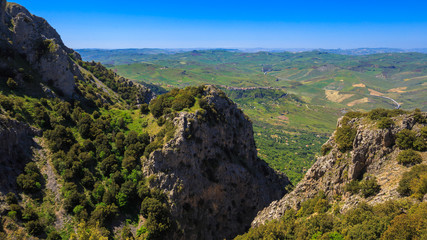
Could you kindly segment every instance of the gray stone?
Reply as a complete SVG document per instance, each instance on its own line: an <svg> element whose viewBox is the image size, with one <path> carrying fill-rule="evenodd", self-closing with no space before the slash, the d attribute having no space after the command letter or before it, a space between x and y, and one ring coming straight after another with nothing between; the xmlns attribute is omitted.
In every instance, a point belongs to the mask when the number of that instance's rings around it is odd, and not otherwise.
<svg viewBox="0 0 427 240"><path fill-rule="evenodd" d="M285 186L290 183L287 177L277 173L273 170L263 161L258 158L253 135L252 125L237 106L229 100L220 96L221 91L211 86L206 87L208 103L215 106L216 114L189 113L185 112L180 113L173 120L177 128L173 139L160 150L153 152L143 163L144 175L156 175L155 181L151 185L162 189L167 193L171 207L172 216L179 222L182 233L176 233L171 239L228 239L245 232L258 211L268 205L271 201L279 199L285 192ZM199 119L202 115L206 120Z"/></svg>
<svg viewBox="0 0 427 240"><path fill-rule="evenodd" d="M325 144L332 146L332 149L328 155L320 157L316 161L293 191L278 201L271 202L270 206L259 212L256 218L252 221L252 226L257 226L273 219L279 219L287 209L293 208L298 209L301 203L313 197L321 191L323 191L330 201L334 201L334 196L341 195L343 204L341 211L346 211L357 205L358 202L365 201L369 204L376 204L400 197L397 191L398 184L403 173L410 169L397 163L396 158L400 150L394 144L395 134L404 129L408 128L418 132L426 124L416 124L413 117L409 114L394 118L396 125L388 129L380 129L376 128L376 124L362 119L357 119L350 121L357 129L356 137L353 143L353 150L345 153L339 151L334 139L335 132ZM345 184L353 180L363 178L366 176L375 176L381 188L380 192L375 196L365 199L358 195L352 195L344 191ZM341 126L341 119L338 119L337 127ZM423 162L427 163L426 155L423 155Z"/></svg>

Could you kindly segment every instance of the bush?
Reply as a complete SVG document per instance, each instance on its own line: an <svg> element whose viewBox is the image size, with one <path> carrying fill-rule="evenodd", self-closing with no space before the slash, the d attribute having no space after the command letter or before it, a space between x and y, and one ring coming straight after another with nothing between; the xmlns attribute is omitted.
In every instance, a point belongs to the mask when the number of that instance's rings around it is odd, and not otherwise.
<svg viewBox="0 0 427 240"><path fill-rule="evenodd" d="M96 207L94 211L92 212L90 220L91 224L95 226L98 222L100 226L104 226L109 223L110 223L114 216L115 217L118 213L118 209L115 205L114 203L110 205L106 205L105 203L101 203L96 206Z"/></svg>
<svg viewBox="0 0 427 240"><path fill-rule="evenodd" d="M18 200L15 193L11 192L10 192L6 194L6 203L9 205L13 204L17 204L18 202Z"/></svg>
<svg viewBox="0 0 427 240"><path fill-rule="evenodd" d="M345 116L351 119L354 118L360 118L366 116L366 114L361 112L359 112L355 111L357 112L350 111L352 112L348 112L343 116Z"/></svg>
<svg viewBox="0 0 427 240"><path fill-rule="evenodd" d="M56 125L54 129L45 132L45 135L49 142L49 146L53 152L57 152L61 150L67 152L76 141L72 132L70 128L67 128L61 125Z"/></svg>
<svg viewBox="0 0 427 240"><path fill-rule="evenodd" d="M6 83L7 85L10 89L16 89L18 85L14 79L10 78L9 77Z"/></svg>
<svg viewBox="0 0 427 240"><path fill-rule="evenodd" d="M393 126L394 125L394 121L390 118L387 117L380 119L377 124L377 127L381 129L387 129Z"/></svg>
<svg viewBox="0 0 427 240"><path fill-rule="evenodd" d="M148 114L149 112L150 111L148 106L149 106L148 104L144 103L140 105L140 110L141 114Z"/></svg>
<svg viewBox="0 0 427 240"><path fill-rule="evenodd" d="M378 109L374 109L372 110L367 114L369 119L374 120L379 120L383 118L392 117L398 116L405 113L406 112L400 109L395 109L391 110L379 108Z"/></svg>
<svg viewBox="0 0 427 240"><path fill-rule="evenodd" d="M346 184L345 189L346 192L349 192L353 194L358 194L360 190L359 181L355 180L352 180L352 181Z"/></svg>
<svg viewBox="0 0 427 240"><path fill-rule="evenodd" d="M349 119L345 117L342 120L342 126L338 128L337 129L335 135L335 140L338 145L338 149L342 152L344 152L348 150L352 150L353 146L353 142L357 132L357 130L353 128L349 125L348 121Z"/></svg>
<svg viewBox="0 0 427 240"><path fill-rule="evenodd" d="M412 195L417 198L422 198L427 192L427 165L417 165L413 167L412 167L410 171L404 173L399 183L399 185L397 189L398 193L403 196L410 196Z"/></svg>
<svg viewBox="0 0 427 240"><path fill-rule="evenodd" d="M325 156L326 155L331 151L332 147L332 146L328 144L324 144L323 146L322 144L321 151L322 156Z"/></svg>
<svg viewBox="0 0 427 240"><path fill-rule="evenodd" d="M203 88L197 87L188 87L184 89L173 89L169 92L165 94L159 96L151 101L149 105L149 109L153 116L157 118L165 114L172 109L176 111L180 111L185 108L190 108L194 105L195 101L195 97L199 95Z"/></svg>
<svg viewBox="0 0 427 240"><path fill-rule="evenodd" d="M38 235L44 232L44 227L42 223L38 220L32 220L32 221L27 222L25 226L29 234L35 236L33 235Z"/></svg>
<svg viewBox="0 0 427 240"><path fill-rule="evenodd" d="M41 188L41 181L42 177L35 163L31 162L26 165L26 166L24 170L24 173L19 175L16 181L17 181L18 186L26 192L29 193L34 193L40 190Z"/></svg>
<svg viewBox="0 0 427 240"><path fill-rule="evenodd" d="M404 129L400 131L400 132L396 134L396 142L397 146L401 149L408 149L413 148L413 144L416 138L416 136L415 132L412 131L407 129Z"/></svg>
<svg viewBox="0 0 427 240"><path fill-rule="evenodd" d="M397 157L397 159L398 163L406 166L410 166L418 164L422 162L422 158L420 154L416 152L411 149L407 149L409 150L405 150L401 151Z"/></svg>
<svg viewBox="0 0 427 240"><path fill-rule="evenodd" d="M379 186L375 177L372 178L368 179L367 179L360 182L360 191L362 195L366 198L377 194L381 189L380 184Z"/></svg>

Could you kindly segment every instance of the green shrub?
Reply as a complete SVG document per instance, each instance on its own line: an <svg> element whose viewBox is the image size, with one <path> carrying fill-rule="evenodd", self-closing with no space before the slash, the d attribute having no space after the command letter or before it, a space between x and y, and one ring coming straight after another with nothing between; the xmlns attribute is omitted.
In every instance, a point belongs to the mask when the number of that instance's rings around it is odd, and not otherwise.
<svg viewBox="0 0 427 240"><path fill-rule="evenodd" d="M163 126L163 125L166 121L164 117L162 116L158 118L157 121L158 126Z"/></svg>
<svg viewBox="0 0 427 240"><path fill-rule="evenodd" d="M409 149L413 148L413 144L416 138L416 133L412 131L407 129L403 129L403 130L396 134L396 142L397 146L401 149Z"/></svg>
<svg viewBox="0 0 427 240"><path fill-rule="evenodd" d="M354 111L356 112L352 111L351 112L347 112L344 116L348 117L349 119L356 118L360 118L366 116L366 114L365 113Z"/></svg>
<svg viewBox="0 0 427 240"><path fill-rule="evenodd" d="M387 129L393 126L394 125L394 121L390 118L387 117L380 119L377 124L377 127L381 129Z"/></svg>
<svg viewBox="0 0 427 240"><path fill-rule="evenodd" d="M68 151L75 142L76 144L76 140L70 128L67 128L61 125L56 125L54 129L46 131L44 135L48 139L49 145L49 146L53 152L57 152L61 150L66 151Z"/></svg>
<svg viewBox="0 0 427 240"><path fill-rule="evenodd" d="M148 114L150 110L149 109L149 105L145 103L144 103L140 105L140 110L141 114Z"/></svg>
<svg viewBox="0 0 427 240"><path fill-rule="evenodd" d="M10 78L9 77L6 83L7 85L10 89L16 89L18 85L14 79Z"/></svg>
<svg viewBox="0 0 427 240"><path fill-rule="evenodd" d="M420 109L415 109L414 113L413 114L414 120L418 123L423 124L427 123L427 117L426 117L421 113Z"/></svg>
<svg viewBox="0 0 427 240"><path fill-rule="evenodd" d="M403 196L410 196L412 195L417 198L422 198L427 192L427 165L417 165L413 167L412 167L410 171L404 173L399 183L399 185L397 189L398 193Z"/></svg>
<svg viewBox="0 0 427 240"><path fill-rule="evenodd" d="M409 166L418 164L422 162L422 158L420 154L416 152L411 149L407 149L409 150L405 150L401 151L397 157L397 159L398 163L407 166Z"/></svg>
<svg viewBox="0 0 427 240"><path fill-rule="evenodd" d="M321 151L322 156L325 156L326 155L331 151L332 147L332 146L328 144L324 144L323 146L322 144Z"/></svg>
<svg viewBox="0 0 427 240"><path fill-rule="evenodd" d="M358 194L360 190L359 181L355 180L354 180L350 181L350 182L346 184L345 189L346 192L349 192L353 194Z"/></svg>
<svg viewBox="0 0 427 240"><path fill-rule="evenodd" d="M395 117L405 113L407 113L403 110L399 109L387 110L389 109L377 108L379 109L374 109L367 113L368 118L372 120L379 120L383 118L391 117Z"/></svg>
<svg viewBox="0 0 427 240"><path fill-rule="evenodd" d="M173 89L169 92L165 94L159 96L151 101L149 105L149 109L153 116L157 118L167 113L172 109L176 111L180 111L185 108L191 108L194 104L196 100L195 97L197 96L201 96L201 93L204 89L200 87L188 87L184 89Z"/></svg>
<svg viewBox="0 0 427 240"><path fill-rule="evenodd" d="M34 236L43 233L45 226L38 220L34 220L27 222L25 226L29 234Z"/></svg>
<svg viewBox="0 0 427 240"><path fill-rule="evenodd" d="M6 194L6 203L9 205L13 204L17 204L18 202L18 200L15 193L11 192L10 192Z"/></svg>
<svg viewBox="0 0 427 240"><path fill-rule="evenodd" d="M353 128L352 127L348 122L349 118L344 117L342 120L342 124L341 127L337 128L335 135L335 140L338 145L338 149L342 152L344 152L348 150L352 150L353 146L353 142L357 132L357 130Z"/></svg>
<svg viewBox="0 0 427 240"><path fill-rule="evenodd" d="M360 193L366 198L377 194L381 189L380 185L377 183L377 179L374 177L361 181L360 184Z"/></svg>
<svg viewBox="0 0 427 240"><path fill-rule="evenodd" d="M29 162L26 166L24 170L24 173L19 175L16 180L19 187L28 193L34 193L38 192L41 188L41 181L42 177L38 169L38 168L34 162Z"/></svg>

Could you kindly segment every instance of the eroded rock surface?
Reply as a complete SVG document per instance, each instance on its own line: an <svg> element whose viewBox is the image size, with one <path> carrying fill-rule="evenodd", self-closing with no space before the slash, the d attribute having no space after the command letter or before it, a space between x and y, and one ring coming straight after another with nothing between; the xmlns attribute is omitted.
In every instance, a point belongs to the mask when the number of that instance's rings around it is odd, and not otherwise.
<svg viewBox="0 0 427 240"><path fill-rule="evenodd" d="M354 118L350 122L357 130L356 136L353 142L353 150L343 153L339 151L335 139L335 132L332 136L325 144L330 146L331 150L327 155L319 157L300 182L291 193L287 194L280 200L272 202L270 206L259 212L257 216L252 223L252 226L257 226L273 219L279 219L288 208L299 208L301 203L317 195L322 190L331 201L338 196L342 197L341 211L345 211L358 204L359 202L364 201L370 204L375 204L400 197L397 191L398 184L401 177L404 172L408 171L408 168L397 163L396 157L401 150L395 145L395 135L403 129L411 129L418 133L423 124L416 124L414 117L410 114L393 118L396 125L388 129L378 129L375 122L362 118ZM358 195L353 195L344 191L345 184L353 180L360 180L365 176L371 176L376 178L381 188L379 193L366 199ZM427 161L427 154L424 151L421 155L425 164ZM342 121L342 117L338 122L337 127L341 127Z"/></svg>
<svg viewBox="0 0 427 240"><path fill-rule="evenodd" d="M33 137L42 135L40 131L16 120L10 119L0 114L0 193L16 190L16 177L21 173L26 163L32 159L32 147L37 147L37 144L34 142Z"/></svg>
<svg viewBox="0 0 427 240"><path fill-rule="evenodd" d="M258 158L253 137L252 124L246 118L240 109L226 97L222 97L220 91L214 87L208 86L205 90L209 104L215 108L217 119L210 119L209 114L181 112L173 121L177 127L174 138L160 150L153 152L143 164L144 175L156 175L152 185L166 191L169 200L173 218L179 222L179 229L172 238L177 239L228 239L246 231L256 213L272 201L281 198L285 192L285 186L290 183L287 177L279 174L273 170L263 161Z"/></svg>

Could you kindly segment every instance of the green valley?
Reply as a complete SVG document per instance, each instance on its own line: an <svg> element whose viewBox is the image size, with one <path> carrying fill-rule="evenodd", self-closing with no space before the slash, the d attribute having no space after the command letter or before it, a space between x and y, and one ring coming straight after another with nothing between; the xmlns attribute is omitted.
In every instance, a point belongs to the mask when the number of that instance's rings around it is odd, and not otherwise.
<svg viewBox="0 0 427 240"><path fill-rule="evenodd" d="M262 52L250 53L237 50L207 50L179 51L155 49L95 50L85 49L80 51L84 59L100 61L118 74L139 82L146 82L157 86L159 91L203 84L213 84L221 87L253 121L259 156L276 169L285 172L295 184L314 161L316 153L320 152L320 146L333 131L338 117L351 110L365 111L380 107L385 108L393 108L397 106L393 99L404 109L418 108L427 111L425 95L427 88L427 55L422 53L386 53L356 56L335 54L321 51L301 52Z"/></svg>

